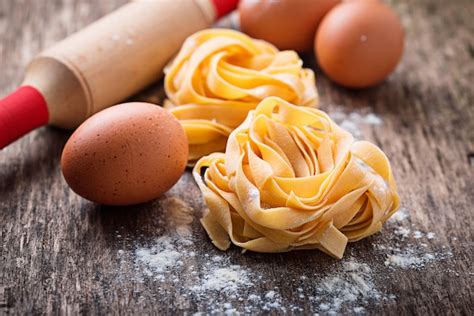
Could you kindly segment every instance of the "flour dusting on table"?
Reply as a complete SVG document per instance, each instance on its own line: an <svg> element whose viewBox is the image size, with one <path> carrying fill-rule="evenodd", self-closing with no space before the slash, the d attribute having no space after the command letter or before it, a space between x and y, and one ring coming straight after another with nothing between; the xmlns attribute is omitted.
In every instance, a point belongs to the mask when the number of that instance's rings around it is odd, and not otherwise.
<svg viewBox="0 0 474 316"><path fill-rule="evenodd" d="M312 300L319 303L319 310L325 312L338 312L344 307L348 305L353 305L354 312L362 312L363 308L358 304L369 304L367 303L383 300L387 300L395 298L393 295L385 295L378 290L374 283L374 273L368 264L358 262L353 258L347 258L342 263L342 267L337 271L326 277L320 281Z"/></svg>
<svg viewBox="0 0 474 316"><path fill-rule="evenodd" d="M181 256L180 252L178 252L179 249L174 246L171 238L165 236L158 238L153 246L149 247L143 247L136 249L135 254L138 261L146 264L150 271L145 271L149 274L153 273L160 277L156 278L164 279L163 273L176 266L182 265L182 261L179 260Z"/></svg>
<svg viewBox="0 0 474 316"><path fill-rule="evenodd" d="M382 118L373 113L370 108L366 108L356 109L358 110L353 112L349 112L342 106L332 106L336 108L327 114L342 128L349 132L353 135L355 139L365 139L363 130L369 126L378 126L383 124Z"/></svg>
<svg viewBox="0 0 474 316"><path fill-rule="evenodd" d="M396 222L400 223L403 222L409 218L409 212L406 208L402 207L397 211L397 212L390 217L389 222Z"/></svg>
<svg viewBox="0 0 474 316"><path fill-rule="evenodd" d="M210 291L221 291L227 293L235 293L242 287L251 286L252 284L249 277L251 273L238 265L231 265L227 267L223 267L218 265L211 265L206 268L204 276L201 280L200 284L195 286L191 290L196 293L200 293ZM220 259L219 262L223 262Z"/></svg>
<svg viewBox="0 0 474 316"><path fill-rule="evenodd" d="M403 208L390 219L383 236L385 240L375 245L374 256L382 258L381 263L375 266L356 257L353 253L342 260L331 264L329 271L324 273L309 269L310 275L303 275L297 280L291 280L297 284L293 289L295 300L289 301L283 297L278 287L269 288L262 293L261 289L269 276L277 280L278 275L258 275L247 267L233 263L231 255L227 252L216 255L204 254L204 265L197 259L198 247L193 238L191 224L193 220L190 209L183 201L176 198L169 198L159 203L169 208L164 217L165 230L166 234L158 238L150 245L137 247L134 254L138 271L155 282L161 282L172 279L175 287L173 291L179 294L182 300L202 306L202 313L196 315L217 314L235 315L243 313L250 314L262 311L273 311L279 313L308 312L308 307L313 312L324 314L348 313L353 314L365 314L369 305L396 301L396 293L387 293L383 288L383 277L400 269L416 270L445 259L453 254L448 249L430 250L429 243L437 237L435 233L412 228L408 209ZM246 300L248 304L241 310L235 309L235 303ZM420 242L414 245L405 240L410 237ZM306 302L300 305L297 301ZM121 249L120 256L124 255Z"/></svg>

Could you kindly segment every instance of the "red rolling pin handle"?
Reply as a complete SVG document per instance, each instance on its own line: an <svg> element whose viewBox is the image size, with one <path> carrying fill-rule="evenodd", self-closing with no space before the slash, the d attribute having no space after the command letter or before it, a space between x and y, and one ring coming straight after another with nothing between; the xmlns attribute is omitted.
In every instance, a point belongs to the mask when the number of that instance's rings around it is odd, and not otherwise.
<svg viewBox="0 0 474 316"><path fill-rule="evenodd" d="M212 0L213 3L216 10L217 18L223 17L224 16L235 9L237 7L239 0Z"/></svg>
<svg viewBox="0 0 474 316"><path fill-rule="evenodd" d="M46 102L43 96L34 88L30 86L23 86L0 101L0 150L6 146L32 130L44 125L48 124L48 110Z"/></svg>

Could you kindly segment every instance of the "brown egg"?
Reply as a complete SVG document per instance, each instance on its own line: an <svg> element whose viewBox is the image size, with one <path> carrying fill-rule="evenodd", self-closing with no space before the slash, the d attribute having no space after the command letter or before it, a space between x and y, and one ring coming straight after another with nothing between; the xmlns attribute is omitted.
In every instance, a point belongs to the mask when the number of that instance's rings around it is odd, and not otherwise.
<svg viewBox="0 0 474 316"><path fill-rule="evenodd" d="M270 0L263 0L259 1L251 0L240 0L239 7L241 30L252 37L265 40L273 44L282 50L289 49L299 51L311 51L314 39L314 35L317 29L319 23L325 14L333 7L341 1L339 0L282 0L278 1Z"/></svg>
<svg viewBox="0 0 474 316"><path fill-rule="evenodd" d="M399 18L391 8L377 1L349 1L338 5L326 15L321 23L315 38L315 51L319 64L328 77L342 85L354 88L365 88L376 84L384 80L395 68L401 57L404 44L404 33Z"/></svg>
<svg viewBox="0 0 474 316"><path fill-rule="evenodd" d="M145 103L125 103L108 108L94 115L84 122L72 135L66 144L62 154L61 166L64 177L74 192L88 200L107 205L127 205L145 202L156 198L171 188L179 179L185 169L188 156L188 143L183 129L179 122L166 110L156 105Z"/></svg>

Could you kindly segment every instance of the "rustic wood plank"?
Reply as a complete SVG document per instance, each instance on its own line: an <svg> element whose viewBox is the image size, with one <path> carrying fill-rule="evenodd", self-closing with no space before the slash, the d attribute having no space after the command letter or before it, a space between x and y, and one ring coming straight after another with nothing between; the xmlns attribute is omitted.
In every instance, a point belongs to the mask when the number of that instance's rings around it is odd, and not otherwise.
<svg viewBox="0 0 474 316"><path fill-rule="evenodd" d="M50 128L42 128L0 152L0 220L1 226L0 313L164 313L222 312L231 309L226 303L239 312L280 314L286 311L294 313L327 312L310 296L318 296L317 285L339 271L342 263L313 250L271 255L250 253L242 254L235 247L224 255L214 248L199 225L198 219L205 206L189 172L163 198L148 204L123 208L99 206L81 199L69 190L59 171L59 157L70 132ZM381 146L391 159L404 206L410 211L408 219L386 225L382 233L350 245L345 256L372 268L371 281L386 300L359 300L338 312L354 313L353 306L360 307L368 314L473 314L472 232L474 196L474 92L471 85L474 80L474 5L469 1L420 1L412 2L390 1L401 15L407 32L407 44L402 64L388 81L377 87L362 91L351 91L332 84L317 68L311 56L304 57L308 65L316 69L323 109L332 112L342 108L348 112L369 109L382 118L384 124L363 126L364 136ZM20 83L24 66L39 51L122 4L125 0L88 0L20 1L0 0L0 95L5 95ZM193 213L192 237L185 246L182 241L172 241L174 248L186 254L180 258L183 264L166 273L146 272L148 268L137 260L136 248L150 249L158 237L175 234L169 226L169 212L183 207L182 200ZM221 291L200 292L191 289L209 274L207 266L213 256L220 256L221 266L238 265L250 272L253 285L242 287L234 296ZM410 245L422 254L441 254L437 260L418 268L389 267L383 264L393 247L405 248ZM136 98L159 102L164 98L158 82ZM279 301L265 298L269 291L275 291L280 299L277 309L265 304ZM398 225L410 230L409 236L397 235ZM423 238L414 238L416 229L424 233ZM250 295L257 295L263 302L255 302ZM427 239L427 232L432 232L435 238Z"/></svg>

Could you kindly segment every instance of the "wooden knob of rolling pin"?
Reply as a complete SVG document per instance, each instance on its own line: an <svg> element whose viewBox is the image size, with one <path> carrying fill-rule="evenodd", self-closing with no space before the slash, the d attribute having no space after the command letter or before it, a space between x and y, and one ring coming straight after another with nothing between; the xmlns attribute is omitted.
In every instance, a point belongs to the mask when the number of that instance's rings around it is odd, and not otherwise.
<svg viewBox="0 0 474 316"><path fill-rule="evenodd" d="M199 30L209 27L218 18L233 10L237 6L238 0L196 0L174 1L156 1L136 0L125 5L51 47L32 60L27 69L24 82L18 90L0 101L0 149L36 128L49 123L62 128L75 128L91 115L107 107L117 103L136 93L161 76L165 65L179 49L186 37Z"/></svg>

